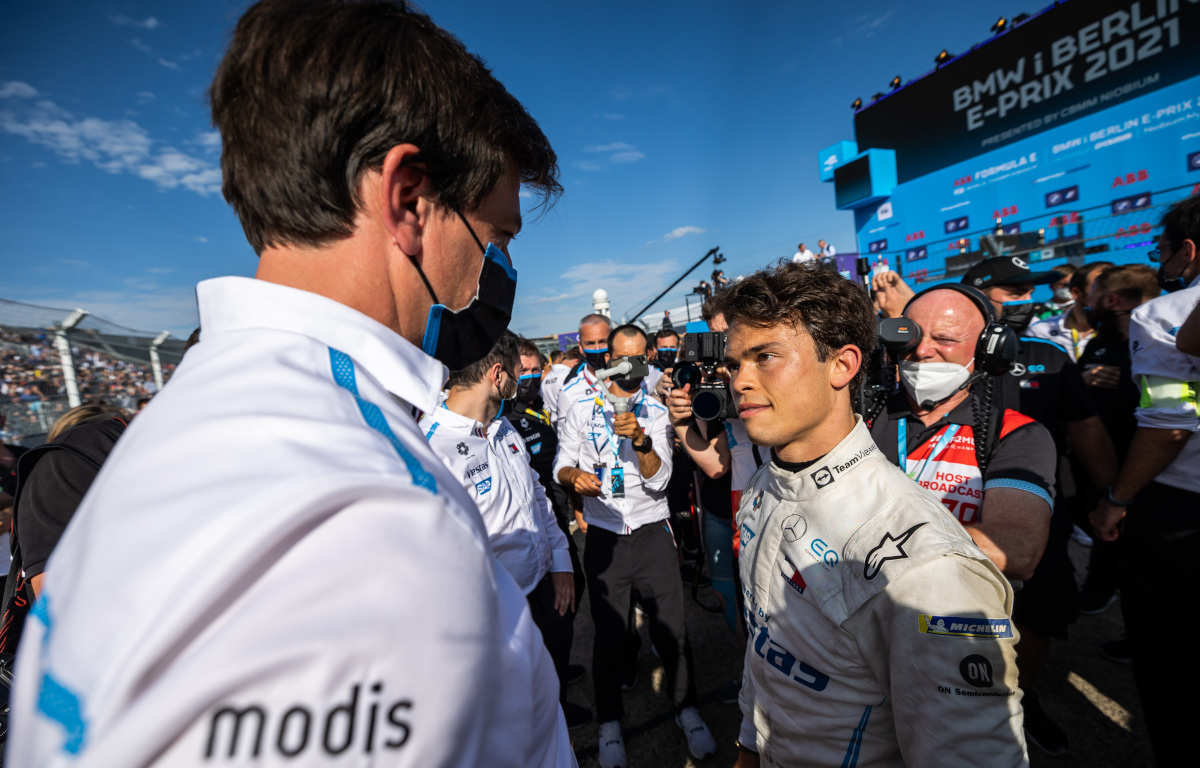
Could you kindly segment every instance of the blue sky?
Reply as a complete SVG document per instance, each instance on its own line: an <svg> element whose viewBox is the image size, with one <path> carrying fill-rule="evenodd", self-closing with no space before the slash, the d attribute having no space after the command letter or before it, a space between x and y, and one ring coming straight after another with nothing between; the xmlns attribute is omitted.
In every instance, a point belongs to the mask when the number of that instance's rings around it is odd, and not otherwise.
<svg viewBox="0 0 1200 768"><path fill-rule="evenodd" d="M944 46L955 54L986 38L998 14L1038 11L1040 3L1000 9L992 2L923 1L609 3L426 1L421 7L490 63L498 77L537 117L558 153L566 192L556 207L527 226L511 249L521 276L513 329L529 335L570 331L598 287L609 291L614 316L638 309L710 248L721 246L730 277L752 271L823 237L844 250L854 250L852 216L834 209L832 185L818 182L817 150L853 136L851 101L884 90L894 74L909 79L931 68L934 55ZM97 315L136 328L186 334L197 322L193 286L219 274L252 275L257 261L219 190L219 135L212 130L204 94L229 34L246 2L44 2L4 5L0 26L0 297L61 307L83 306ZM658 306L676 307L699 278L699 270Z"/></svg>

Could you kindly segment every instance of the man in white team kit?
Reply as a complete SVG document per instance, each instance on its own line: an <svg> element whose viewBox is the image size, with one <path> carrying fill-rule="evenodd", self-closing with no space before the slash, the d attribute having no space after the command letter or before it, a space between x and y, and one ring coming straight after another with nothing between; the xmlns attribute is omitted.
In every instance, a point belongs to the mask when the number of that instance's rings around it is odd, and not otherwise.
<svg viewBox="0 0 1200 768"><path fill-rule="evenodd" d="M859 287L831 271L802 264L789 264L745 278L722 294L717 308L729 323L725 360L741 420L751 440L773 448L773 455L744 490L737 515L741 540L739 561L749 639L740 698L742 710L738 766L901 766L1027 766L1010 614L1013 593L1006 579L937 501L886 460L851 407L861 382L864 353L875 344L875 321L868 297Z"/></svg>
<svg viewBox="0 0 1200 768"><path fill-rule="evenodd" d="M18 652L8 762L24 766L182 766L207 765L574 766L553 670L519 585L496 561L476 505L425 442L415 413L434 409L447 372L483 358L508 324L517 279L506 249L521 225L520 184L552 196L559 190L555 155L533 118L461 43L401 3L263 1L242 16L210 91L214 122L221 132L223 189L260 259L256 279L221 277L197 288L203 335L166 387L123 436L54 552Z"/></svg>

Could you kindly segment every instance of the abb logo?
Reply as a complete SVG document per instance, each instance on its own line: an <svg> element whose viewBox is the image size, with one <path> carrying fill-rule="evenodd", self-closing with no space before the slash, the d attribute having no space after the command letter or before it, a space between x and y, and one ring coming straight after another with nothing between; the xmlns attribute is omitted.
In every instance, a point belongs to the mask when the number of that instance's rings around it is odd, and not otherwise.
<svg viewBox="0 0 1200 768"><path fill-rule="evenodd" d="M1000 209L995 210L992 215L992 219L998 219L1004 217L1015 215L1019 212L1017 204L1008 207L1004 207Z"/></svg>
<svg viewBox="0 0 1200 768"><path fill-rule="evenodd" d="M1065 215L1052 218L1049 223L1050 226L1063 226L1067 224L1078 223L1080 219L1079 213L1073 212Z"/></svg>
<svg viewBox="0 0 1200 768"><path fill-rule="evenodd" d="M1116 176L1113 181L1112 188L1128 185L1137 182L1146 180L1149 178L1147 169L1142 169L1134 173L1127 173L1123 176Z"/></svg>
<svg viewBox="0 0 1200 768"><path fill-rule="evenodd" d="M1153 227L1150 223L1144 223L1139 226L1135 225L1127 228L1119 228L1113 237L1119 238L1126 237L1130 237L1149 234Z"/></svg>
<svg viewBox="0 0 1200 768"><path fill-rule="evenodd" d="M973 181L973 175L968 175L959 179L954 182L953 186L956 187L962 186L969 183Z"/></svg>
<svg viewBox="0 0 1200 768"><path fill-rule="evenodd" d="M924 229L916 232L906 235L905 241L908 242L924 239L926 235Z"/></svg>
<svg viewBox="0 0 1200 768"><path fill-rule="evenodd" d="M948 251L957 251L960 253L965 253L969 247L970 242L968 238L963 238L956 241L952 241L948 246Z"/></svg>

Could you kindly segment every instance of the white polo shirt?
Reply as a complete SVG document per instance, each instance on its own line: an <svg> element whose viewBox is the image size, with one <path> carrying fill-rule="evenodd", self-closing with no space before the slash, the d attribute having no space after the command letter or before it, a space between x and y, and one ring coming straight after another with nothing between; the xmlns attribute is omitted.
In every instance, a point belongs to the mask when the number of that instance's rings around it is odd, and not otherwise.
<svg viewBox="0 0 1200 768"><path fill-rule="evenodd" d="M630 411L635 414L640 425L653 442L652 450L660 457L661 467L651 478L642 478L638 458L629 438L616 438L617 451L614 455L612 423L615 414L612 404L601 395L593 394L576 399L563 413L559 423L559 443L554 465L554 475L557 479L562 468L570 466L592 473L596 464L604 464L601 497L583 496L583 513L586 523L620 534L628 534L640 527L669 518L666 491L672 468L672 436L666 408L649 394L644 384L631 403ZM613 498L610 480L613 466L623 466L625 485L624 498Z"/></svg>
<svg viewBox="0 0 1200 768"><path fill-rule="evenodd" d="M553 364L542 380L540 390L544 406L553 424L558 418L558 397L561 391L564 379L572 367L560 364Z"/></svg>
<svg viewBox="0 0 1200 768"><path fill-rule="evenodd" d="M573 404L582 398L589 398L599 393L602 394L601 385L589 366L585 365L569 382L564 377L557 396L555 410L556 416L555 420L556 428L562 429L560 425Z"/></svg>
<svg viewBox="0 0 1200 768"><path fill-rule="evenodd" d="M1096 331L1092 330L1082 333L1067 326L1067 320L1070 316L1070 310L1060 315L1032 323L1026 330L1025 335L1031 337L1046 340L1056 344L1065 350L1074 363L1078 361Z"/></svg>
<svg viewBox="0 0 1200 768"><path fill-rule="evenodd" d="M1158 297L1132 310L1130 326L1130 346L1133 380L1141 390L1141 399L1136 415L1139 428L1178 429L1192 432L1191 436L1177 457L1156 479L1160 483L1200 494L1200 415L1198 411L1197 393L1200 389L1200 359L1179 351L1176 346L1176 336L1182 324L1200 301L1200 276L1185 289Z"/></svg>
<svg viewBox="0 0 1200 768"><path fill-rule="evenodd" d="M448 469L471 496L482 516L495 556L513 577L524 594L528 595L549 572L573 572L566 536L558 526L553 510L533 469L523 440L505 417L494 419L486 429L477 421L448 409L444 404L422 417L420 425L431 445Z"/></svg>
<svg viewBox="0 0 1200 768"><path fill-rule="evenodd" d="M8 757L15 766L407 765L574 765L552 665L521 591L492 555L481 518L468 496L429 447L412 414L433 408L445 374L441 364L375 321L329 298L256 280L230 277L201 282L197 291L204 340L187 354L168 387L134 420L104 466L48 563L44 591L26 624L17 663Z"/></svg>

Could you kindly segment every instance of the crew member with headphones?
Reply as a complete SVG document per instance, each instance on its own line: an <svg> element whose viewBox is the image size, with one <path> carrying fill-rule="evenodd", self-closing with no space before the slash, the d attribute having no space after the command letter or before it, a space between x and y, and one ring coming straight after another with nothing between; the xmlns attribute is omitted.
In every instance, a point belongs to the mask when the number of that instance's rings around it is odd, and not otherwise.
<svg viewBox="0 0 1200 768"><path fill-rule="evenodd" d="M1047 539L1053 502L1056 455L1052 438L1041 424L1017 412L1003 407L994 378L1008 371L1015 359L1018 341L1012 329L998 323L993 307L982 293L968 286L946 284L918 293L906 306L903 317L883 321L880 331L885 343L897 358L902 386L870 425L873 438L886 457L938 498L966 528L977 545L1011 580L1029 579L1039 561Z"/></svg>

